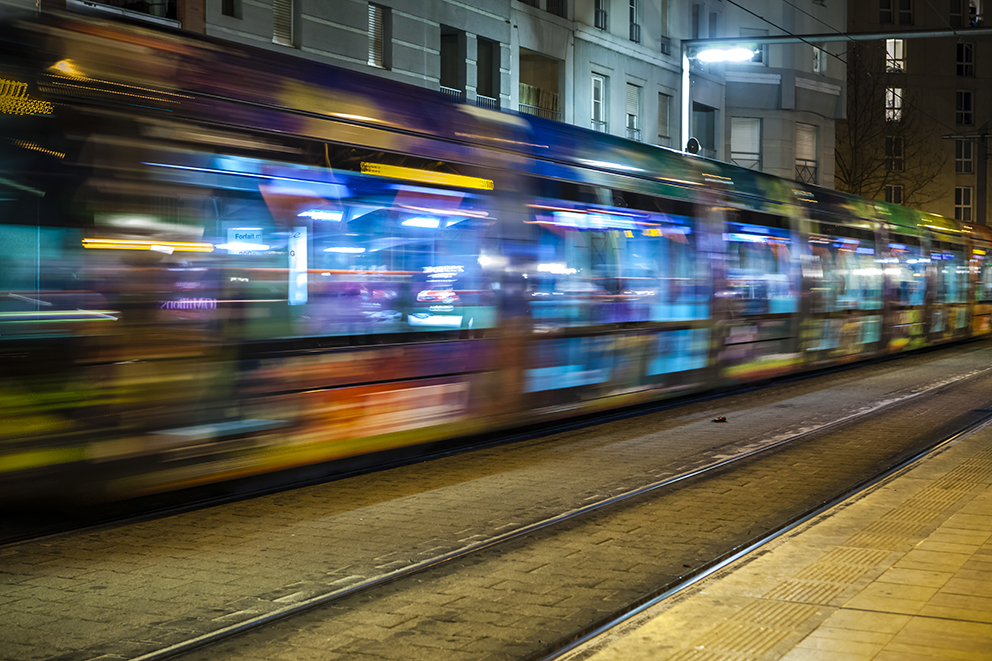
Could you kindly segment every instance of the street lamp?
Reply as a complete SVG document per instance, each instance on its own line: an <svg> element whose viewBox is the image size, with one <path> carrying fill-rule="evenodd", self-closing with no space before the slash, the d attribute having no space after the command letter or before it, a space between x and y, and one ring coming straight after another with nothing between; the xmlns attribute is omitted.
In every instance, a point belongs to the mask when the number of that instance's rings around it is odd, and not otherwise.
<svg viewBox="0 0 992 661"><path fill-rule="evenodd" d="M691 100L690 60L695 59L704 63L741 62L751 60L757 51L751 46L731 45L722 48L714 47L704 47L690 55L690 45L683 41L682 46L681 125L681 150L696 154L699 149L698 141L694 141L694 150L689 149L690 110Z"/></svg>

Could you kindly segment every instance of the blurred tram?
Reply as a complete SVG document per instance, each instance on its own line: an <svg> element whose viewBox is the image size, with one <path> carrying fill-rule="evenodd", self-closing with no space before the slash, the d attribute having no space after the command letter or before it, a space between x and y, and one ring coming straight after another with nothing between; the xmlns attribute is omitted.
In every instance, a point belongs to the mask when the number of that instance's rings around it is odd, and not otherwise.
<svg viewBox="0 0 992 661"><path fill-rule="evenodd" d="M453 103L430 91L219 40L54 14L39 19L7 21L0 32L0 501L40 498L122 499L310 466L332 471L342 461L468 435L677 396L990 333L992 236L987 229L545 120Z"/></svg>

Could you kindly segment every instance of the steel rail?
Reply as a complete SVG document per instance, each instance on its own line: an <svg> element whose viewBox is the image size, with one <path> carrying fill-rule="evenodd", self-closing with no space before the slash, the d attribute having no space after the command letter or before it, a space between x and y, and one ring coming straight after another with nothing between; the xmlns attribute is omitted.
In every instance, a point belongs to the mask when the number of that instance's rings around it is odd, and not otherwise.
<svg viewBox="0 0 992 661"><path fill-rule="evenodd" d="M621 627L640 614L672 597L676 596L806 523L836 508L881 484L893 479L912 469L925 460L939 453L952 443L977 432L992 424L992 413L979 420L898 461L884 471L853 486L844 492L749 543L720 556L709 563L647 595L624 609L601 619L568 637L551 644L539 652L525 657L521 661L549 661L559 659L567 661L577 661L601 649L592 641Z"/></svg>
<svg viewBox="0 0 992 661"><path fill-rule="evenodd" d="M902 396L882 401L837 419L782 438L776 438L763 445L702 467L648 484L542 520L435 557L421 561L349 587L325 593L241 622L136 657L131 661L162 661L186 654L206 646L250 632L328 604L393 583L500 545L627 501L642 495L712 472L813 435L825 432L910 401L923 395L934 393L964 381L992 371L991 367L969 371L963 375L941 380ZM590 633L616 626L629 611L625 608L623 613L613 613L591 625ZM570 649L586 638L585 628L574 634L576 643L572 644L572 637L561 639L554 651ZM702 568L705 572L716 563L728 563L733 561L722 557ZM545 647L534 659L554 658ZM744 551L733 552L733 558L745 555Z"/></svg>

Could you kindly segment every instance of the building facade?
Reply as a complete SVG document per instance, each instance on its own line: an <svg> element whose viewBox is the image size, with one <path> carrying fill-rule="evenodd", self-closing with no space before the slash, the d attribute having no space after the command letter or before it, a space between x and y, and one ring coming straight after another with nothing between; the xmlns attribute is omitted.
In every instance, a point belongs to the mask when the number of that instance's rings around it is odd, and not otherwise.
<svg viewBox="0 0 992 661"><path fill-rule="evenodd" d="M148 20L317 60L440 91L461 101L499 110L534 114L655 145L681 149L688 134L698 138L701 154L799 181L833 187L834 126L845 110L844 62L833 45L757 43L764 36L843 31L847 16L844 2L809 0L804 10L778 0L761 0L753 13L725 0L492 0L483 3L451 0L41 0L48 7ZM684 49L687 42L698 50L704 39L734 38L754 46L753 60L734 64L706 64Z"/></svg>
<svg viewBox="0 0 992 661"><path fill-rule="evenodd" d="M992 112L992 70L983 66L992 60L992 31L985 25L982 0L952 0L938 4L915 0L874 0L850 5L849 31L890 35L862 48L857 68L851 67L852 84L865 91L860 97L872 102L871 112L849 113L854 126L842 128L858 137L848 145L844 139L838 146L838 158L851 160L850 188L867 179L872 184L860 193L876 198L904 204L968 222L987 224L988 169L987 164L987 140ZM933 38L935 30L947 36Z"/></svg>

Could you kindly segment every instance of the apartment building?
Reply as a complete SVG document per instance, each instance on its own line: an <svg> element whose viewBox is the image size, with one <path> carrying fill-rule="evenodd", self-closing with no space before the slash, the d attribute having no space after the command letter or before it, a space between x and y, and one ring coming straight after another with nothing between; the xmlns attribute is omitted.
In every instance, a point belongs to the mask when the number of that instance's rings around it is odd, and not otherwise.
<svg viewBox="0 0 992 661"><path fill-rule="evenodd" d="M951 0L935 4L918 0L876 0L850 4L849 32L882 33L884 37L860 47L856 68L851 62L851 85L859 90L858 98L852 94L849 124L842 129L855 139L838 144L838 159L847 171L838 184L870 197L903 204L968 222L987 224L988 171L987 142L992 111L992 69L984 66L992 60L992 31L984 24L984 0Z"/></svg>
<svg viewBox="0 0 992 661"><path fill-rule="evenodd" d="M844 115L846 97L843 49L831 44L762 44L766 36L842 32L847 17L845 3L834 0L804 0L802 6L780 0L757 0L745 6L731 0L520 0L217 0L41 0L44 6L173 26L334 64L442 92L462 102L504 111L534 114L639 141L680 149L689 135L697 138L701 154L807 183L834 186L834 123ZM754 49L750 60L736 63L707 63L695 57L706 39L736 39Z"/></svg>

